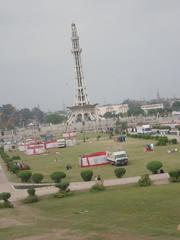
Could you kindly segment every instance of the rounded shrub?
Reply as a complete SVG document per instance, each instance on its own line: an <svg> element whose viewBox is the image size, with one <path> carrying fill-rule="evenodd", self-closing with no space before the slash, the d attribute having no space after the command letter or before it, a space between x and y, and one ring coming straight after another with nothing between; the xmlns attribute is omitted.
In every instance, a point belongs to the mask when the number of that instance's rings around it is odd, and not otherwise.
<svg viewBox="0 0 180 240"><path fill-rule="evenodd" d="M27 192L29 195L30 196L34 196L36 191L34 188L29 188L27 191Z"/></svg>
<svg viewBox="0 0 180 240"><path fill-rule="evenodd" d="M114 172L117 178L121 178L124 174L125 176L126 170L126 169L121 167L119 167L115 169Z"/></svg>
<svg viewBox="0 0 180 240"><path fill-rule="evenodd" d="M30 179L32 175L32 172L28 170L22 170L24 171L20 171L18 174L19 179L20 178L22 182L28 182Z"/></svg>
<svg viewBox="0 0 180 240"><path fill-rule="evenodd" d="M38 197L35 195L30 195L32 196L28 196L25 200L24 198L23 203L25 203L25 204L38 202Z"/></svg>
<svg viewBox="0 0 180 240"><path fill-rule="evenodd" d="M8 202L8 200L11 196L11 193L7 192L4 192L0 193L0 200L3 200L4 202Z"/></svg>
<svg viewBox="0 0 180 240"><path fill-rule="evenodd" d="M34 188L31 188L27 189L27 192L29 196L23 200L23 203L27 204L25 203L29 204L27 203L33 203L38 201L38 198L36 194L35 195L36 190Z"/></svg>
<svg viewBox="0 0 180 240"><path fill-rule="evenodd" d="M8 163L9 169L12 173L17 174L19 170L19 166L18 168L17 164L13 163L9 163L9 165Z"/></svg>
<svg viewBox="0 0 180 240"><path fill-rule="evenodd" d="M69 182L65 180L62 180L60 183L56 184L56 187L59 188L60 191L67 191L67 190L69 186Z"/></svg>
<svg viewBox="0 0 180 240"><path fill-rule="evenodd" d="M93 171L91 170L84 170L82 171L81 172L81 176L84 181L91 181L91 180L93 176Z"/></svg>
<svg viewBox="0 0 180 240"><path fill-rule="evenodd" d="M138 182L138 185L143 187L144 186L150 186L152 183L150 178L148 174L144 174L146 175L142 175Z"/></svg>
<svg viewBox="0 0 180 240"><path fill-rule="evenodd" d="M35 183L41 183L44 177L42 174L38 173L34 173L32 176L32 181Z"/></svg>
<svg viewBox="0 0 180 240"><path fill-rule="evenodd" d="M177 170L171 171L169 173L171 183L172 182L180 182L180 171L178 168Z"/></svg>
<svg viewBox="0 0 180 240"><path fill-rule="evenodd" d="M153 161L149 162L146 166L146 168L154 174L157 174L159 169L162 168L163 164L159 161Z"/></svg>
<svg viewBox="0 0 180 240"><path fill-rule="evenodd" d="M59 183L62 179L66 177L66 174L64 172L58 171L57 172L53 172L50 176L50 177L55 183Z"/></svg>

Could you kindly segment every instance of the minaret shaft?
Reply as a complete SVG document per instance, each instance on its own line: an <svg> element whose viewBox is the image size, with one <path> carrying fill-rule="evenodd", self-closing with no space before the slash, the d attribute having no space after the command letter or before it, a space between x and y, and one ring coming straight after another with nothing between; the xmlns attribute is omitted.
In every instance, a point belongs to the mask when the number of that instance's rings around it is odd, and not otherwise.
<svg viewBox="0 0 180 240"><path fill-rule="evenodd" d="M83 73L81 61L81 54L82 50L79 45L79 38L77 34L77 30L75 24L72 24L72 53L74 57L75 69L75 95L74 106L82 106L88 104L89 104L88 98L87 96Z"/></svg>
<svg viewBox="0 0 180 240"><path fill-rule="evenodd" d="M68 108L71 110L71 114L66 124L70 124L78 122L82 122L83 124L87 121L95 121L101 118L96 114L96 105L98 104L90 104L88 98L85 85L82 67L81 58L81 54L82 50L79 45L79 37L77 33L76 25L72 23L71 27L72 31L72 39L71 37L72 43L72 53L74 58L74 62L75 66L74 65L75 77L75 97L73 106Z"/></svg>

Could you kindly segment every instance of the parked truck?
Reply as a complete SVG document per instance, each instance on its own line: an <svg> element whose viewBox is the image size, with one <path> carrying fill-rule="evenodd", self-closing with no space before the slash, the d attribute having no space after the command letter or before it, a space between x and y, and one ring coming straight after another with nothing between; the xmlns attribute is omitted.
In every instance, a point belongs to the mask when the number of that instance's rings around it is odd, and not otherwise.
<svg viewBox="0 0 180 240"><path fill-rule="evenodd" d="M128 157L126 151L117 151L115 152L107 152L107 160L111 162L112 165L120 166L125 165L129 164L128 163Z"/></svg>

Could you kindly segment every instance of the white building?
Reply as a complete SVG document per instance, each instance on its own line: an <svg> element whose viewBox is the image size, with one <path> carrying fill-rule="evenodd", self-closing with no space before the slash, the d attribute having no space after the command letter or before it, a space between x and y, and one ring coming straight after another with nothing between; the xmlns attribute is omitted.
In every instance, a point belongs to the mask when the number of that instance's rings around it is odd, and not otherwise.
<svg viewBox="0 0 180 240"><path fill-rule="evenodd" d="M180 111L172 111L172 116L176 116L180 117Z"/></svg>
<svg viewBox="0 0 180 240"><path fill-rule="evenodd" d="M108 105L98 106L96 107L96 111L98 115L103 116L105 113L110 112L116 114L123 113L127 113L128 109L128 105L126 104L115 104L113 105Z"/></svg>
<svg viewBox="0 0 180 240"><path fill-rule="evenodd" d="M163 104L150 104L148 105L142 105L141 108L143 110L146 112L150 111L148 110L152 110L163 109L164 108Z"/></svg>

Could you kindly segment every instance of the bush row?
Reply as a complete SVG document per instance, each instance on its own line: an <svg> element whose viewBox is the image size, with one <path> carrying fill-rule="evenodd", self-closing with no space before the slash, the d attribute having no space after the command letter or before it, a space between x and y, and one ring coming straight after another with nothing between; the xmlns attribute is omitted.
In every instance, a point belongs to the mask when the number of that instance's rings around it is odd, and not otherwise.
<svg viewBox="0 0 180 240"><path fill-rule="evenodd" d="M4 161L6 165L8 170L12 172L13 174L17 174L20 170L27 170L31 168L26 164L22 162L18 161L21 160L20 156L14 156L10 157L6 152L5 153L3 148L0 148L0 155L3 160ZM17 161L19 162L16 162Z"/></svg>
<svg viewBox="0 0 180 240"><path fill-rule="evenodd" d="M128 136L134 138L147 139L151 139L157 141L156 145L159 146L164 146L168 144L177 144L177 140L176 138L172 139L168 139L168 137L166 136L155 136L146 134L142 134L140 133L138 134L128 134Z"/></svg>

